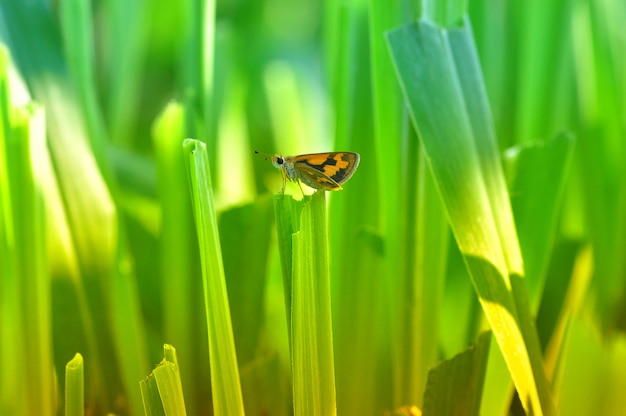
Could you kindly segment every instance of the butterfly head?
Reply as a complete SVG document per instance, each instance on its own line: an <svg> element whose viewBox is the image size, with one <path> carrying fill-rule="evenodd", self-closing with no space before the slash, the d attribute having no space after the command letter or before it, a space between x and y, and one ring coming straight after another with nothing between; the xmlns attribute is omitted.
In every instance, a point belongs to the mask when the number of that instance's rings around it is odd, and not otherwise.
<svg viewBox="0 0 626 416"><path fill-rule="evenodd" d="M264 153L257 151L254 152L257 154L261 154L259 155L265 156L265 160L271 160L274 167L278 169L284 169L284 166L286 162L285 157L281 155L277 154L272 155L270 154Z"/></svg>
<svg viewBox="0 0 626 416"><path fill-rule="evenodd" d="M277 154L271 157L272 164L275 165L273 166L279 169L284 169L285 159L283 156Z"/></svg>

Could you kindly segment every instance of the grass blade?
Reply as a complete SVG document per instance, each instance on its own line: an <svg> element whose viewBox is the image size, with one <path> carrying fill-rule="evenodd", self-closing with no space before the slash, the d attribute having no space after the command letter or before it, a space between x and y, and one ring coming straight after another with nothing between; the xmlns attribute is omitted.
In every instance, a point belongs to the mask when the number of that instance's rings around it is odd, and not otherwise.
<svg viewBox="0 0 626 416"><path fill-rule="evenodd" d="M4 20L10 31L17 33L29 33L31 36L17 36L12 38L11 52L30 89L33 96L46 110L48 144L62 194L64 205L78 256L82 272L89 277L106 279L114 266L118 240L117 211L110 192L96 162L87 134L76 97L70 92L74 90L67 74L67 69L63 60L62 44L56 23L50 9L39 3L28 8L23 2L9 1L2 4Z"/></svg>
<svg viewBox="0 0 626 416"><path fill-rule="evenodd" d="M202 267L205 310L208 332L214 414L218 416L225 415L243 415L244 411L236 352L234 342L219 236L217 219L214 202L206 145L196 140L185 139L183 146L188 166L191 193Z"/></svg>
<svg viewBox="0 0 626 416"><path fill-rule="evenodd" d="M0 49L0 266L3 288L0 300L3 345L0 349L1 383L10 387L7 392L0 392L0 405L4 409L13 409L16 413L50 415L54 413L55 402L50 309L51 305L46 246L44 212L40 185L38 179L38 167L46 154L44 111L38 106L33 105L22 108L11 108L9 104L8 55L4 49Z"/></svg>
<svg viewBox="0 0 626 416"><path fill-rule="evenodd" d="M626 251L626 189L623 185L626 174L626 128L626 101L626 82L624 78L624 58L623 51L626 44L623 34L623 23L626 18L626 9L620 1L600 1L577 5L572 21L576 76L575 88L579 93L580 111L574 115L576 123L581 123L577 130L579 149L577 153L577 168L583 192L582 199L585 215L586 236L594 245L594 276L591 285L598 298L595 305L601 316L603 330L611 332L610 326L615 325L624 328L623 307L626 297L626 283L623 277L626 273L626 260L622 253Z"/></svg>
<svg viewBox="0 0 626 416"><path fill-rule="evenodd" d="M399 79L437 185L442 196L457 243L463 255L477 293L504 356L525 409L537 415L555 413L550 391L542 366L539 343L530 313L524 288L522 263L495 142L480 72L475 53L471 46L471 32L467 26L453 33L441 30L426 22L408 25L388 33L388 41Z"/></svg>
<svg viewBox="0 0 626 416"><path fill-rule="evenodd" d="M292 330L291 334L294 401L294 415L329 415L336 414L336 408L330 290L330 278L328 258L328 245L325 192L319 191L301 201L296 202L291 197L283 196L284 202L277 202L277 217L285 217L298 215L299 230L292 234L292 266L293 270L291 320ZM287 230L279 230L280 235Z"/></svg>
<svg viewBox="0 0 626 416"><path fill-rule="evenodd" d="M104 46L114 52L114 57L103 62L105 78L103 87L108 91L105 112L111 141L121 146L130 146L136 138L136 133L133 129L133 116L138 115L134 110L138 104L141 78L139 69L142 64L143 52L147 42L145 31L146 18L143 16L149 16L146 1L136 1L129 3L122 0L114 0L102 5L105 15L109 18L101 20L103 24L101 35Z"/></svg>
<svg viewBox="0 0 626 416"><path fill-rule="evenodd" d="M233 331L236 339L241 340L241 345L237 345L237 356L241 365L251 362L255 357L261 343L261 336L265 320L263 316L268 254L270 246L270 241L273 213L270 198L258 200L255 204L250 204L228 210L222 213L219 219L220 237L229 297L233 302L237 302L238 307L232 312ZM240 233L242 229L250 230L247 234Z"/></svg>
<svg viewBox="0 0 626 416"><path fill-rule="evenodd" d="M326 229L326 203L325 192L315 192L309 203L304 203L300 218L300 232L293 234L292 340L293 349L292 353L294 388L294 415L329 415L336 414L336 409L330 292L330 279L328 259L328 241Z"/></svg>
<svg viewBox="0 0 626 416"><path fill-rule="evenodd" d="M565 186L567 180L575 142L570 135L562 134L547 142L518 146L507 151L506 160L509 166L509 176L511 199L521 250L523 254L526 277L533 305L537 305L542 293L545 277L545 270L547 266L556 231L557 219Z"/></svg>
<svg viewBox="0 0 626 416"><path fill-rule="evenodd" d="M97 91L94 45L94 38L91 3L78 0L69 0L60 4L61 14L61 26L68 69L74 82L77 86L76 90L89 138L101 171L106 175L110 172L106 165L106 147L107 136L101 110L98 102Z"/></svg>
<svg viewBox="0 0 626 416"><path fill-rule="evenodd" d="M192 210L187 185L187 173L184 159L180 154L180 145L185 136L185 124L186 108L177 103L170 103L163 111L153 125L152 132L156 157L158 196L161 206L160 270L162 278L161 297L163 301L164 337L177 347L180 363L182 381L186 392L189 413L196 414L201 413L197 407L197 395L203 394L196 386L208 384L209 377L204 378L194 360L197 350L194 345L199 335L194 325L196 321L195 316L202 313L202 305L198 296L193 296L201 289L201 284L194 274L198 260L197 254L192 248L194 243ZM184 309L179 305L188 305Z"/></svg>
<svg viewBox="0 0 626 416"><path fill-rule="evenodd" d="M385 285L395 283L395 279L379 279L380 275L385 272L385 260L392 266L396 257L384 258L384 244L397 241L392 238L385 242L381 229L399 230L394 226L402 221L394 215L385 216L380 207L386 204L391 212L397 212L398 188L402 165L394 163L389 169L389 176L382 182L380 165L388 158L402 158L395 151L401 144L392 139L401 129L397 118L402 118L394 110L403 104L398 88L386 89L395 80L384 72L379 72L374 85L372 77L379 67L374 67L374 58L383 53L388 62L381 25L391 7L385 4L384 12L378 13L381 8L369 10L371 2L357 1L346 4L328 0L324 21L327 61L331 63L328 77L332 86L333 110L330 118L335 120L335 150L347 150L359 152L362 158L359 170L340 193L330 194L329 230L332 276L332 289L337 410L338 414L364 414L387 407L394 386L390 379L392 371L382 371L377 359L383 359L387 368L391 359L387 343L392 342L385 327L385 296L388 292ZM388 181L391 185L382 192L378 185ZM403 305L393 302L389 308L402 309ZM380 223L388 218L393 225ZM377 135L385 141L376 143ZM390 247L388 252L394 253L394 247ZM382 101L374 100L373 94Z"/></svg>
<svg viewBox="0 0 626 416"><path fill-rule="evenodd" d="M178 361L174 347L166 344L164 347L164 358L162 363L154 369L153 373L155 378L164 407L166 415L185 415L186 413L182 387L179 371Z"/></svg>
<svg viewBox="0 0 626 416"><path fill-rule="evenodd" d="M425 393L422 415L426 416L433 415L441 416L456 415L480 415L480 403L489 353L491 333L486 332L479 336L477 343L456 356L439 364L429 372Z"/></svg>
<svg viewBox="0 0 626 416"><path fill-rule="evenodd" d="M187 414L184 401L182 385L180 377L178 362L175 348L167 344L164 347L164 358L155 368L148 377L140 382L140 387L146 416L159 415L176 416L181 415L183 416Z"/></svg>
<svg viewBox="0 0 626 416"><path fill-rule="evenodd" d="M268 289L268 264L270 249L272 245L273 210L271 198L267 195L258 199L254 203L232 208L221 213L219 220L220 238L229 299L232 305L236 305L231 312L234 336L237 341L237 358L239 363L243 397L245 408L248 414L260 414L281 400L287 402L288 392L286 383L279 383L280 377L284 375L286 368L280 372L277 351L277 344L282 340L285 368L288 361L288 349L284 314L280 314L280 324L284 338L276 339L267 335L273 322L266 316L266 293ZM275 383L266 382L269 376ZM280 296L280 289L276 294Z"/></svg>
<svg viewBox="0 0 626 416"><path fill-rule="evenodd" d="M577 242L566 241L560 244L555 251L549 269L549 278L545 290L545 294L537 314L538 329L544 350L546 371L553 385L558 387L561 382L563 357L567 352L568 343L572 319L579 313L583 304L584 294L588 292L593 270L592 252L590 247L583 247Z"/></svg>
<svg viewBox="0 0 626 416"><path fill-rule="evenodd" d="M293 265L293 242L292 235L300 230L300 215L302 208L302 203L298 202L291 197L286 197L280 194L274 195L274 208L276 219L276 224L278 239L278 246L280 257L283 280L283 285L286 315L290 344L290 349L292 345L292 303Z"/></svg>
<svg viewBox="0 0 626 416"><path fill-rule="evenodd" d="M83 416L85 412L84 383L84 369L82 356L78 353L66 364L65 381L65 416Z"/></svg>

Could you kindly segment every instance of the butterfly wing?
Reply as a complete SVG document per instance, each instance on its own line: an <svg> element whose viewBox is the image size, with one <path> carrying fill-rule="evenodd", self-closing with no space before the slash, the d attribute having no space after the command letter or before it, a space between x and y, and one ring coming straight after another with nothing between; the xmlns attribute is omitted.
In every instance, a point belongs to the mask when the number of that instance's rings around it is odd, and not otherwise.
<svg viewBox="0 0 626 416"><path fill-rule="evenodd" d="M331 152L327 153L312 154L296 156L294 159L294 167L300 179L306 184L316 189L335 190L342 189L341 184L346 182L353 174L358 166L360 159L359 154L351 152Z"/></svg>
<svg viewBox="0 0 626 416"><path fill-rule="evenodd" d="M296 170L298 177L298 179L310 187L315 189L332 190L338 190L342 189L341 185L336 182L321 171L306 164L299 164Z"/></svg>

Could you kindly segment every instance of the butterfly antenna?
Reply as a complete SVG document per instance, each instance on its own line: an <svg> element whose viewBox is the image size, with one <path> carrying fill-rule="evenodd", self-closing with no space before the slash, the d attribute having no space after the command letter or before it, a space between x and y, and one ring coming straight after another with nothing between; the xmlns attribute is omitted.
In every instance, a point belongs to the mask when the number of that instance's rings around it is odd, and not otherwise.
<svg viewBox="0 0 626 416"><path fill-rule="evenodd" d="M257 154L264 156L265 156L265 160L271 159L272 155L262 152L260 152L256 150L255 149L254 153Z"/></svg>

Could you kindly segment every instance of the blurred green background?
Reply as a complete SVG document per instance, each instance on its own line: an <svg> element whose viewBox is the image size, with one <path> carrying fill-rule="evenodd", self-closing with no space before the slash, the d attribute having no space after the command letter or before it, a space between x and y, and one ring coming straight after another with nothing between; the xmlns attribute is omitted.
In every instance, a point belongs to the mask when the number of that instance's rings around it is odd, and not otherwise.
<svg viewBox="0 0 626 416"><path fill-rule="evenodd" d="M139 384L164 357L163 347L182 383L185 404L147 414L229 414L215 407L216 380L226 362L210 360L207 316L223 316L224 310L205 300L192 197L183 139L192 138L205 142L212 186L199 192L213 199L221 243L211 256L218 266L223 261L239 380L246 415L328 414L400 415L413 414L619 414L626 405L626 221L626 3L620 0L496 1L285 1L44 1L2 0L0 7L0 293L0 415L142 414L148 406ZM293 319L289 272L280 239L298 229L300 210L317 200L296 201L292 220L289 208L271 197L281 189L281 174L253 150L290 155L337 150L360 152L361 165L343 191L328 194L327 228L311 226L317 244L312 263L323 268L328 253L332 320L332 349L322 358L334 373L322 389L337 402L321 409L294 387L320 377L311 366L296 374L293 334L314 324ZM286 193L302 199L298 185L288 184Z"/></svg>

